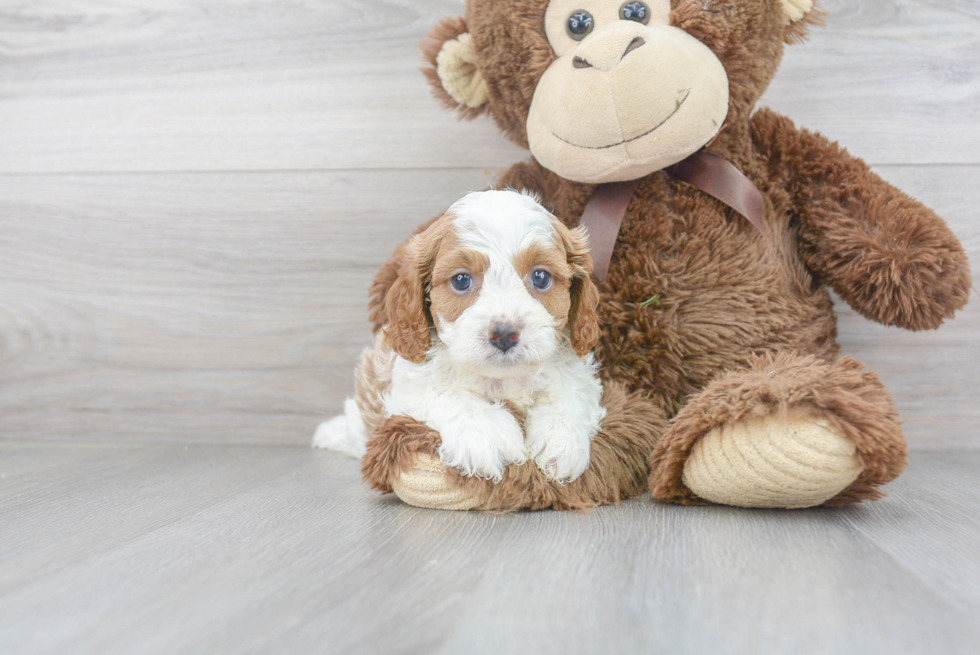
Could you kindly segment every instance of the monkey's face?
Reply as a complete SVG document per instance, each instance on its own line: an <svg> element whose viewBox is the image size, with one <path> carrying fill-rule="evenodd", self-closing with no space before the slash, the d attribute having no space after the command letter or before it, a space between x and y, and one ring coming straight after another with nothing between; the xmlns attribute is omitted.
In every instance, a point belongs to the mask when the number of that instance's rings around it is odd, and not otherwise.
<svg viewBox="0 0 980 655"><path fill-rule="evenodd" d="M529 148L540 163L563 178L588 184L636 179L680 161L705 145L728 123L744 122L778 68L784 42L800 41L813 17L813 0L467 0L467 19L446 19L433 30L424 49L432 67L425 70L439 97L469 118L487 111L513 141Z"/></svg>
<svg viewBox="0 0 980 655"><path fill-rule="evenodd" d="M716 135L727 117L729 101L728 79L724 66L708 47L678 27L670 26L670 0L550 0L545 16L545 33L556 56L539 81L529 109L526 128L531 153L547 168L567 179L590 184L637 179L682 160L703 146Z"/></svg>

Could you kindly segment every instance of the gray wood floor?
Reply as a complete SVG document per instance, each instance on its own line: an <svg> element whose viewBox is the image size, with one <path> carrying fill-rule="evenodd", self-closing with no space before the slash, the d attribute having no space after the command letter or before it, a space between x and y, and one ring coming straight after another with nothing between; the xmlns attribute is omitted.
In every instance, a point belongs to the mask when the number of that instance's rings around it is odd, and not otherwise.
<svg viewBox="0 0 980 655"><path fill-rule="evenodd" d="M289 446L0 444L0 653L479 653L540 652L563 653L976 653L980 638L980 491L975 483L980 451L918 453L885 501L843 510L769 511L664 506L645 498L585 513L546 512L503 515L419 510L374 493L358 482L358 462L338 455Z"/></svg>

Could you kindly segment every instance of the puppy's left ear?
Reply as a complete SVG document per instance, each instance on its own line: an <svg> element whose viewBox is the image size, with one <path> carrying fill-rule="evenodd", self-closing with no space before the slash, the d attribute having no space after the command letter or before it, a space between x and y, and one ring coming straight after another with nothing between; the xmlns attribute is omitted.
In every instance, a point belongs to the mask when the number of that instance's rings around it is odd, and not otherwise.
<svg viewBox="0 0 980 655"><path fill-rule="evenodd" d="M569 316L569 323L571 343L577 355L582 356L587 354L594 348L600 337L597 309L599 301L599 291L592 278L593 264L589 251L587 233L583 226L570 231L562 224L559 230L567 256L567 260L572 270L571 297L571 304Z"/></svg>

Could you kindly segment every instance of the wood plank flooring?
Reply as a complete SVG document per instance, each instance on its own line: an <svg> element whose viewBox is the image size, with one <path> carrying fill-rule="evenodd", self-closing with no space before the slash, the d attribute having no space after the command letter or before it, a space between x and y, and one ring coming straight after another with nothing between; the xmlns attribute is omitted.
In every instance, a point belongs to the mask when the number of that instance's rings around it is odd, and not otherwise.
<svg viewBox="0 0 980 655"><path fill-rule="evenodd" d="M975 653L980 639L980 492L975 483L980 451L918 453L882 502L840 510L770 511L664 506L645 498L584 513L548 512L500 515L419 510L372 492L360 483L357 462L332 453L280 446L77 444L0 444L0 653L348 653L655 652L698 653Z"/></svg>

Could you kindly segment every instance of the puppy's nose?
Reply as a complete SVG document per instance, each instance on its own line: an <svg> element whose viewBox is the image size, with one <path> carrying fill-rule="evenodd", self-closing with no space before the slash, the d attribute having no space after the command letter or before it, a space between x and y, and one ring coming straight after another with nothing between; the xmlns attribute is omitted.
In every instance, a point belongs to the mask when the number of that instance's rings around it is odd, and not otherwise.
<svg viewBox="0 0 980 655"><path fill-rule="evenodd" d="M495 323L490 327L489 334L489 338L492 345L503 352L507 351L518 343L520 334L519 328L510 323Z"/></svg>

